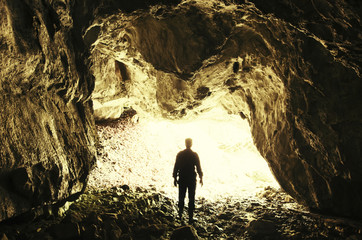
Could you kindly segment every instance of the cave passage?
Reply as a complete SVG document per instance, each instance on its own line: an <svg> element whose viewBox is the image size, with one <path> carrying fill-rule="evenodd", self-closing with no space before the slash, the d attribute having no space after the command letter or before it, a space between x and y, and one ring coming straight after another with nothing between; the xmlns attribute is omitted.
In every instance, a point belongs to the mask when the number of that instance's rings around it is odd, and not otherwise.
<svg viewBox="0 0 362 240"><path fill-rule="evenodd" d="M194 145L192 149L199 154L204 175L204 187L198 185L197 196L215 200L228 197L248 197L268 186L279 188L278 184L271 173L267 163L259 153L253 143L248 122L237 115L231 115L221 108L216 108L190 120L170 120L150 118L143 118L137 123L125 119L116 123L108 124L101 124L97 126L102 147L98 152L98 158L97 165L91 174L89 182L90 187L98 188L123 185L128 185L132 188L140 187L145 188L155 188L159 191L174 198L177 196L177 188L173 187L172 170L177 152L185 148L184 139L188 137L192 137Z"/></svg>

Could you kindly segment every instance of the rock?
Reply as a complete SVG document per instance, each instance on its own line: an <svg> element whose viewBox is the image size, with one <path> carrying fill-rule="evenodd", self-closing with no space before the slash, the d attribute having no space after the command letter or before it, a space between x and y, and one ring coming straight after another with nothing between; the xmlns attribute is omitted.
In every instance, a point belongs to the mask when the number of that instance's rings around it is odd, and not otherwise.
<svg viewBox="0 0 362 240"><path fill-rule="evenodd" d="M16 216L42 205L63 200L83 190L90 170L95 161L96 151L94 144L97 138L92 113L92 107L89 99L94 79L90 74L82 55L86 56L84 45L75 39L81 39L81 26L73 25L73 13L81 19L84 15L67 5L60 5L45 1L40 4L33 2L27 4L18 0L2 2L0 6L1 17L0 50L1 59L8 59L0 63L0 101L2 105L0 109L0 174L1 181L0 192L0 221Z"/></svg>
<svg viewBox="0 0 362 240"><path fill-rule="evenodd" d="M261 236L259 237L267 236L271 236L277 233L277 229L275 224L271 221L269 220L257 219L259 220L254 220L247 224L246 229L251 236Z"/></svg>
<svg viewBox="0 0 362 240"><path fill-rule="evenodd" d="M121 187L121 190L122 188L125 192L126 191L130 190L130 187L127 185L123 185L119 187Z"/></svg>
<svg viewBox="0 0 362 240"><path fill-rule="evenodd" d="M123 240L133 240L132 236L129 234L124 234L122 235L121 235L120 239Z"/></svg>
<svg viewBox="0 0 362 240"><path fill-rule="evenodd" d="M170 239L173 240L195 240L199 239L199 238L196 231L193 227L194 226L184 226L174 230L172 234Z"/></svg>
<svg viewBox="0 0 362 240"><path fill-rule="evenodd" d="M127 233L131 232L131 230L126 220L125 221L125 216L122 215L124 214L119 214L117 220L118 218L117 223L120 228L121 228L122 232Z"/></svg>
<svg viewBox="0 0 362 240"><path fill-rule="evenodd" d="M78 223L82 221L83 221L84 217L81 213L77 212L70 212L72 213L68 213L65 217L62 222L67 223Z"/></svg>
<svg viewBox="0 0 362 240"><path fill-rule="evenodd" d="M216 234L221 234L223 232L223 228L219 227L221 226L215 225L213 228L213 233Z"/></svg>
<svg viewBox="0 0 362 240"><path fill-rule="evenodd" d="M246 222L246 219L240 216L236 215L237 216L233 216L231 220L231 221L239 223L243 223Z"/></svg>
<svg viewBox="0 0 362 240"><path fill-rule="evenodd" d="M110 231L110 235L109 239L112 240L117 240L121 239L122 233L121 229L113 229Z"/></svg>
<svg viewBox="0 0 362 240"><path fill-rule="evenodd" d="M218 216L219 219L228 220L230 220L234 215L234 213L229 211L228 212L222 213L219 215Z"/></svg>
<svg viewBox="0 0 362 240"><path fill-rule="evenodd" d="M137 234L139 238L143 238L144 237L146 238L152 236L156 238L160 238L165 232L167 228L165 225L161 224L152 224L148 226L138 226Z"/></svg>
<svg viewBox="0 0 362 240"><path fill-rule="evenodd" d="M197 231L197 233L199 233L201 235L208 235L208 232L205 226L206 224L204 221L203 226L197 225L195 227Z"/></svg>
<svg viewBox="0 0 362 240"><path fill-rule="evenodd" d="M103 222L102 217L101 219L101 215L100 217L99 214L93 211L87 216L86 221L86 222L94 224L99 224Z"/></svg>
<svg viewBox="0 0 362 240"><path fill-rule="evenodd" d="M50 232L51 232L55 239L63 240L67 240L76 239L80 237L80 229L78 224L76 223L65 223L61 224L54 225L50 228Z"/></svg>
<svg viewBox="0 0 362 240"><path fill-rule="evenodd" d="M7 234L2 233L1 235L0 233L0 240L8 240L8 239L6 235Z"/></svg>
<svg viewBox="0 0 362 240"><path fill-rule="evenodd" d="M57 240L53 238L49 233L41 232L40 233L36 233L33 237L32 239L36 239L49 240Z"/></svg>
<svg viewBox="0 0 362 240"><path fill-rule="evenodd" d="M99 229L96 225L92 224L90 225L86 225L82 228L81 235L82 239L86 240L87 239L100 239L98 240L102 239L100 235Z"/></svg>

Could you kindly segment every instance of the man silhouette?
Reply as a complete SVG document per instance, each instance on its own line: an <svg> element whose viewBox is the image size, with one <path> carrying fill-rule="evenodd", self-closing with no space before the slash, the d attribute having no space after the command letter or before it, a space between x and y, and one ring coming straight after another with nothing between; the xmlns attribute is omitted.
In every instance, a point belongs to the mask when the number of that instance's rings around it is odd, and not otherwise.
<svg viewBox="0 0 362 240"><path fill-rule="evenodd" d="M188 209L189 219L189 223L193 223L193 213L195 206L196 177L195 167L200 179L200 184L203 185L203 173L201 169L200 162L199 158L197 153L191 150L192 142L192 138L186 138L185 141L186 149L185 149L177 154L173 172L174 184L175 186L179 185L179 200L178 204L179 210L179 216L181 220L184 206L184 201L186 194L187 189L188 191L188 196L189 200Z"/></svg>

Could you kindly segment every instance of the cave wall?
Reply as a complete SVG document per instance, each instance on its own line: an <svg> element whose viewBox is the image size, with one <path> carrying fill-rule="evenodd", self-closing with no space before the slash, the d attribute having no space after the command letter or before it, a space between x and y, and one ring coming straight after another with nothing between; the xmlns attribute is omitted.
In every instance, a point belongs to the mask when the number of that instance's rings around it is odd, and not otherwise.
<svg viewBox="0 0 362 240"><path fill-rule="evenodd" d="M297 57L289 53L285 58L288 62L284 68L284 73L278 74L288 81L291 97L287 116L289 137L290 157L271 149L262 150L269 161L274 172L284 188L294 196L312 208L327 212L332 212L339 215L361 217L362 213L359 207L361 202L361 159L361 118L362 108L360 107L361 97L357 92L362 89L361 74L361 49L362 31L360 19L361 9L361 3L357 1L301 1L297 3L288 1L276 1L276 5L272 6L270 2L255 0L255 5L265 13L272 13L277 17L291 23L304 34L298 34L297 39L293 41L298 52ZM269 135L269 140L274 139Z"/></svg>
<svg viewBox="0 0 362 240"><path fill-rule="evenodd" d="M150 113L157 117L176 118L191 118L199 113L221 105L232 114L238 114L249 120L256 146L267 161L279 183L294 198L313 209L338 215L362 217L361 200L361 143L361 82L361 25L359 13L360 5L359 1L303 1L297 2L284 0L268 1L258 0L236 4L232 1L184 1L176 7L157 6L130 14L122 11L106 17L95 19L94 26L99 26L99 37L92 47L91 62L95 63L91 69L96 77L95 93L99 102L96 114L97 118L109 117L110 109L114 118L130 107L136 109L139 114ZM110 79L119 90L103 96L99 93ZM111 70L106 77L99 73L101 69ZM120 108L107 99L111 96L113 102L120 103Z"/></svg>
<svg viewBox="0 0 362 240"><path fill-rule="evenodd" d="M118 9L128 12L146 8L151 4L162 3L166 5L179 3L179 0L166 1L150 0L121 1L103 0L0 0L0 54L1 58L0 75L0 94L1 98L0 119L0 203L0 221L13 217L45 205L56 203L81 192L86 186L89 172L96 160L95 145L98 141L94 123L93 103L90 97L95 86L94 77L89 70L89 46L97 37L97 28L87 32L88 25L98 16L111 13Z"/></svg>
<svg viewBox="0 0 362 240"><path fill-rule="evenodd" d="M0 37L0 96L1 100L0 117L0 221L23 213L43 205L50 204L67 198L82 191L85 187L90 169L95 161L95 143L97 139L95 129L90 95L94 85L94 79L89 73L85 64L83 43L80 30L75 26L81 24L74 19L72 14L79 16L73 3L65 1L40 1L0 0L0 22L1 26Z"/></svg>

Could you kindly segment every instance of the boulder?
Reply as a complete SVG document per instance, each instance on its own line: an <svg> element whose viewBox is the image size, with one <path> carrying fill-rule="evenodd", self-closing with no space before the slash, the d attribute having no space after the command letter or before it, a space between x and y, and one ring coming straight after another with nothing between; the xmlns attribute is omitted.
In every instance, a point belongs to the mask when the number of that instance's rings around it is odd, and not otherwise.
<svg viewBox="0 0 362 240"><path fill-rule="evenodd" d="M171 236L171 240L198 240L199 238L196 231L193 226L183 226L174 230Z"/></svg>
<svg viewBox="0 0 362 240"><path fill-rule="evenodd" d="M256 237L256 236L261 238L263 239L267 238L271 239L275 239L275 233L276 235L278 228L277 230L276 226L272 221L268 220L258 219L259 220L254 220L248 223L248 224L246 227L246 229L249 235Z"/></svg>

